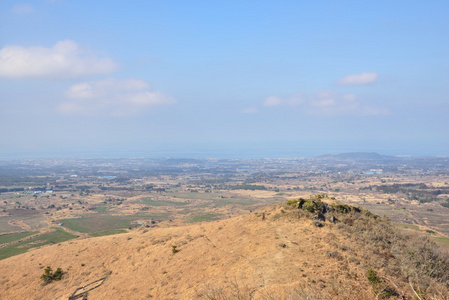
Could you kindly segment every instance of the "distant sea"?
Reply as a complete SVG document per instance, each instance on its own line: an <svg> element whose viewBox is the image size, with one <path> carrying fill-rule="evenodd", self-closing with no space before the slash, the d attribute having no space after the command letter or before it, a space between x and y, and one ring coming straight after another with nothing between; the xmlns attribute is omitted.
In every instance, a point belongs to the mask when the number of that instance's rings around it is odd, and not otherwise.
<svg viewBox="0 0 449 300"><path fill-rule="evenodd" d="M327 154L335 154L353 152L375 152L382 155L401 156L449 156L449 149L438 149L434 148L426 149L422 147L412 147L390 148L385 145L381 145L381 147L372 147L362 145L355 147L351 147L344 145L309 144L301 146L285 143L256 143L243 145L235 144L205 145L165 145L149 147L142 147L142 149L124 149L109 147L105 149L86 150L80 149L63 149L56 151L0 152L0 160L32 159L45 158L121 158L134 157L157 158L209 158L234 159L285 158L312 157Z"/></svg>

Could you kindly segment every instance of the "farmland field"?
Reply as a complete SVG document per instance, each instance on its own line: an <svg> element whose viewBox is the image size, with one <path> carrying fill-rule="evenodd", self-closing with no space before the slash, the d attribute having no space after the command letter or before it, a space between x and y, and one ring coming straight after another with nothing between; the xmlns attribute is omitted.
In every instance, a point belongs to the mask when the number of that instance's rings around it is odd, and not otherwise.
<svg viewBox="0 0 449 300"><path fill-rule="evenodd" d="M293 199L314 197L321 194L329 201L341 202L362 207L381 217L385 216L404 227L422 234L429 234L438 244L445 245L449 243L445 236L449 234L449 209L441 205L449 202L449 160L445 158L416 160L376 156L372 159L332 157L302 159L262 159L258 160L220 159L207 160L193 159L117 159L22 161L0 164L0 182L3 174L4 192L0 196L0 233L14 234L0 237L5 241L14 241L38 231L45 231L59 223L58 233L66 234L70 232L84 237L117 234L140 228L180 226L187 223L212 221L233 215L249 213L259 208ZM3 251L24 252L28 246L7 248ZM43 240L31 245L44 245L47 241L43 234ZM24 187L26 190L13 191L16 187ZM371 168L380 171L370 172Z"/></svg>
<svg viewBox="0 0 449 300"><path fill-rule="evenodd" d="M67 232L60 228L51 228L55 231L47 233L19 243L10 245L0 249L0 259L2 259L22 253L27 252L30 248L38 247L53 243L58 243L66 241L78 237Z"/></svg>
<svg viewBox="0 0 449 300"><path fill-rule="evenodd" d="M88 215L81 218L62 219L58 221L62 223L66 227L77 232L90 234L94 233L98 234L102 232L112 230L116 230L128 228L132 226L132 222L139 220L146 219L165 219L169 216L164 213L156 213L149 215L138 215L124 216L106 215L108 214L100 215Z"/></svg>
<svg viewBox="0 0 449 300"><path fill-rule="evenodd" d="M8 222L9 221L13 219L12 217L3 217L1 218L0 219L0 233L4 233L16 231L21 231L22 229L21 227L9 225Z"/></svg>
<svg viewBox="0 0 449 300"><path fill-rule="evenodd" d="M39 232L19 232L21 233L16 233L1 235L0 238L0 244L2 244L11 242L16 241L31 235L38 233Z"/></svg>
<svg viewBox="0 0 449 300"><path fill-rule="evenodd" d="M196 200L214 200L221 199L222 194L210 193L188 192L176 192L178 193L173 193L173 196L177 198L187 199Z"/></svg>
<svg viewBox="0 0 449 300"><path fill-rule="evenodd" d="M151 198L147 197L140 200L140 203L150 206L154 206L158 207L159 206L180 206L187 205L190 203L183 202L179 202L164 200L156 201Z"/></svg>

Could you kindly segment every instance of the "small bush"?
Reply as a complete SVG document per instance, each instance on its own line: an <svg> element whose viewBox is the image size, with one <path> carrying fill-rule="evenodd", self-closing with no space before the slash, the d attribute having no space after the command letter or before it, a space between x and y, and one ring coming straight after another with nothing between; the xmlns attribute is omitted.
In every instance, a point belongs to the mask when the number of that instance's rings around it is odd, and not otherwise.
<svg viewBox="0 0 449 300"><path fill-rule="evenodd" d="M294 199L296 200L289 200L285 203L287 203L287 205L297 207L298 203L299 203L299 199Z"/></svg>
<svg viewBox="0 0 449 300"><path fill-rule="evenodd" d="M301 200L298 205L299 206L298 208L302 209L311 213L319 212L324 213L326 212L326 204L320 200Z"/></svg>
<svg viewBox="0 0 449 300"><path fill-rule="evenodd" d="M381 281L377 274L374 270L370 268L370 269L367 270L367 278L369 282L373 285L375 285L381 283Z"/></svg>
<svg viewBox="0 0 449 300"><path fill-rule="evenodd" d="M179 252L181 250L177 249L177 246L175 245L173 245L172 248L172 253L175 254Z"/></svg>
<svg viewBox="0 0 449 300"><path fill-rule="evenodd" d="M63 272L61 268L59 266L55 272L53 272L52 268L49 266L46 267L44 271L44 275L43 273L40 278L44 281L44 285L49 283L55 280L56 281L58 281L62 279Z"/></svg>
<svg viewBox="0 0 449 300"><path fill-rule="evenodd" d="M295 208L302 209L305 202L309 202L312 200L306 200L303 198L298 198L300 199L288 200L286 203L287 205Z"/></svg>
<svg viewBox="0 0 449 300"><path fill-rule="evenodd" d="M317 208L314 202L312 201L307 201L302 205L302 209L311 213L314 213L315 212Z"/></svg>
<svg viewBox="0 0 449 300"><path fill-rule="evenodd" d="M333 204L332 206L335 210L335 211L339 213L343 213L346 214L351 212L352 211L360 212L361 210L358 208L350 205L344 204Z"/></svg>
<svg viewBox="0 0 449 300"><path fill-rule="evenodd" d="M364 215L370 218L378 219L376 218L380 217L372 213L368 210L363 210Z"/></svg>
<svg viewBox="0 0 449 300"><path fill-rule="evenodd" d="M390 297L398 295L395 289L392 288L381 279L374 270L370 268L370 269L367 270L367 278L373 288L373 291L379 296L375 297L377 298L380 296L381 299L391 298Z"/></svg>

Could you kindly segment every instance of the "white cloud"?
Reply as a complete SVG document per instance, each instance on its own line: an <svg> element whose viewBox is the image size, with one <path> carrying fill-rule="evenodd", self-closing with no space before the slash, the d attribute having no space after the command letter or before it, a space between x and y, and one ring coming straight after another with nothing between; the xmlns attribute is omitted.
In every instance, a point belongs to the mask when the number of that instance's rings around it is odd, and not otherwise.
<svg viewBox="0 0 449 300"><path fill-rule="evenodd" d="M114 72L117 68L117 64L112 60L108 58L100 58L88 50L81 47L76 43L70 40L66 40L56 43L52 48L38 47L6 46L0 50L0 77L21 78L33 77L38 78L46 77L57 78L61 77L66 78L77 77L85 75L102 74Z"/></svg>
<svg viewBox="0 0 449 300"><path fill-rule="evenodd" d="M303 104L306 100L304 96L300 94L295 94L289 98L285 101L286 103L287 104L291 106L295 106Z"/></svg>
<svg viewBox="0 0 449 300"><path fill-rule="evenodd" d="M73 85L69 89L66 93L67 98L79 99L98 98L107 97L112 95L116 93L125 92L130 92L148 89L150 87L148 83L142 80L138 79L123 79L121 80L112 78L91 82L85 82Z"/></svg>
<svg viewBox="0 0 449 300"><path fill-rule="evenodd" d="M304 96L300 94L295 94L289 98L285 99L282 99L276 96L271 96L265 99L264 104L264 106L269 107L271 107L283 105L295 106L303 104L305 101Z"/></svg>
<svg viewBox="0 0 449 300"><path fill-rule="evenodd" d="M338 82L339 85L364 85L372 83L376 81L379 75L375 72L369 72L371 73L367 73L355 74L349 75L340 79Z"/></svg>
<svg viewBox="0 0 449 300"><path fill-rule="evenodd" d="M327 116L338 115L384 115L390 113L388 109L372 107L364 105L362 101L355 94L343 94L333 91L321 91L311 96L300 96L296 95L284 100L273 96L269 98L273 98L278 99L278 105L295 106L297 107L307 114L314 115L323 115Z"/></svg>
<svg viewBox="0 0 449 300"><path fill-rule="evenodd" d="M282 102L283 101L279 98L274 96L271 96L267 98L264 103L264 106L277 106L281 104Z"/></svg>
<svg viewBox="0 0 449 300"><path fill-rule="evenodd" d="M172 98L166 96L159 92L151 90L148 83L139 79L106 79L97 81L79 83L70 87L65 94L68 100L58 107L58 111L65 114L83 114L92 115L103 114L117 116L132 115L152 106L171 104L175 102Z"/></svg>
<svg viewBox="0 0 449 300"><path fill-rule="evenodd" d="M19 4L15 4L12 9L12 12L16 14L24 14L31 13L35 10L34 9L31 3L17 3Z"/></svg>
<svg viewBox="0 0 449 300"><path fill-rule="evenodd" d="M365 115L369 115L373 116L378 115L387 115L391 113L390 110L384 108L368 107L363 107L362 109L362 113Z"/></svg>
<svg viewBox="0 0 449 300"><path fill-rule="evenodd" d="M240 113L245 114L257 114L259 112L257 108L250 107L248 108L242 109L240 112Z"/></svg>
<svg viewBox="0 0 449 300"><path fill-rule="evenodd" d="M325 91L314 94L311 98L308 104L307 111L309 114L318 115L340 115L359 114L363 114L359 107L361 106L360 102L355 95L351 94L340 94L333 91Z"/></svg>

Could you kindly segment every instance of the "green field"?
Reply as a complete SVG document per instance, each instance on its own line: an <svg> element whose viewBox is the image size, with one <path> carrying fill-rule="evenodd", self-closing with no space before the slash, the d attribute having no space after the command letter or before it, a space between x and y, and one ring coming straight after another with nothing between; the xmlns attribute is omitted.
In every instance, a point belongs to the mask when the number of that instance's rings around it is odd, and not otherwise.
<svg viewBox="0 0 449 300"><path fill-rule="evenodd" d="M66 241L78 237L67 232L60 228L52 228L56 230L55 231L47 233L19 243L11 245L5 247L0 249L0 259L4 259L12 256L27 252L28 249L50 244L53 243L58 243Z"/></svg>
<svg viewBox="0 0 449 300"><path fill-rule="evenodd" d="M36 234L39 232L19 232L21 233L16 233L1 235L0 238L0 244L8 243L11 242L16 241L34 234Z"/></svg>
<svg viewBox="0 0 449 300"><path fill-rule="evenodd" d="M189 217L187 221L190 223L200 222L204 222L216 220L220 218L221 216L221 214L197 214L199 215L194 215Z"/></svg>
<svg viewBox="0 0 449 300"><path fill-rule="evenodd" d="M143 215L120 216L108 215L102 215L98 214L92 215L87 215L82 218L63 219L58 221L64 224L64 226L72 230L82 233L89 233L87 234L99 233L107 231L123 229L131 227L133 222L137 220L150 219L167 219L169 214L163 213L153 213L155 214Z"/></svg>
<svg viewBox="0 0 449 300"><path fill-rule="evenodd" d="M108 208L108 206L106 205L99 205L94 208L92 209L95 211L99 213L106 213Z"/></svg>
<svg viewBox="0 0 449 300"><path fill-rule="evenodd" d="M187 192L180 192L176 193L173 193L173 196L177 198L187 199L200 200L214 200L221 199L221 195L219 194L207 193Z"/></svg>
<svg viewBox="0 0 449 300"><path fill-rule="evenodd" d="M156 201L151 198L147 197L140 200L140 203L150 206L160 207L161 206L182 206L187 205L190 203L183 202L167 201L169 200L160 201Z"/></svg>
<svg viewBox="0 0 449 300"><path fill-rule="evenodd" d="M66 219L58 220L66 227L72 230L83 233L90 233L127 228L131 226L131 222L139 219L139 217L131 216L122 216L100 215L96 215L92 216L84 216L83 218L71 219Z"/></svg>

